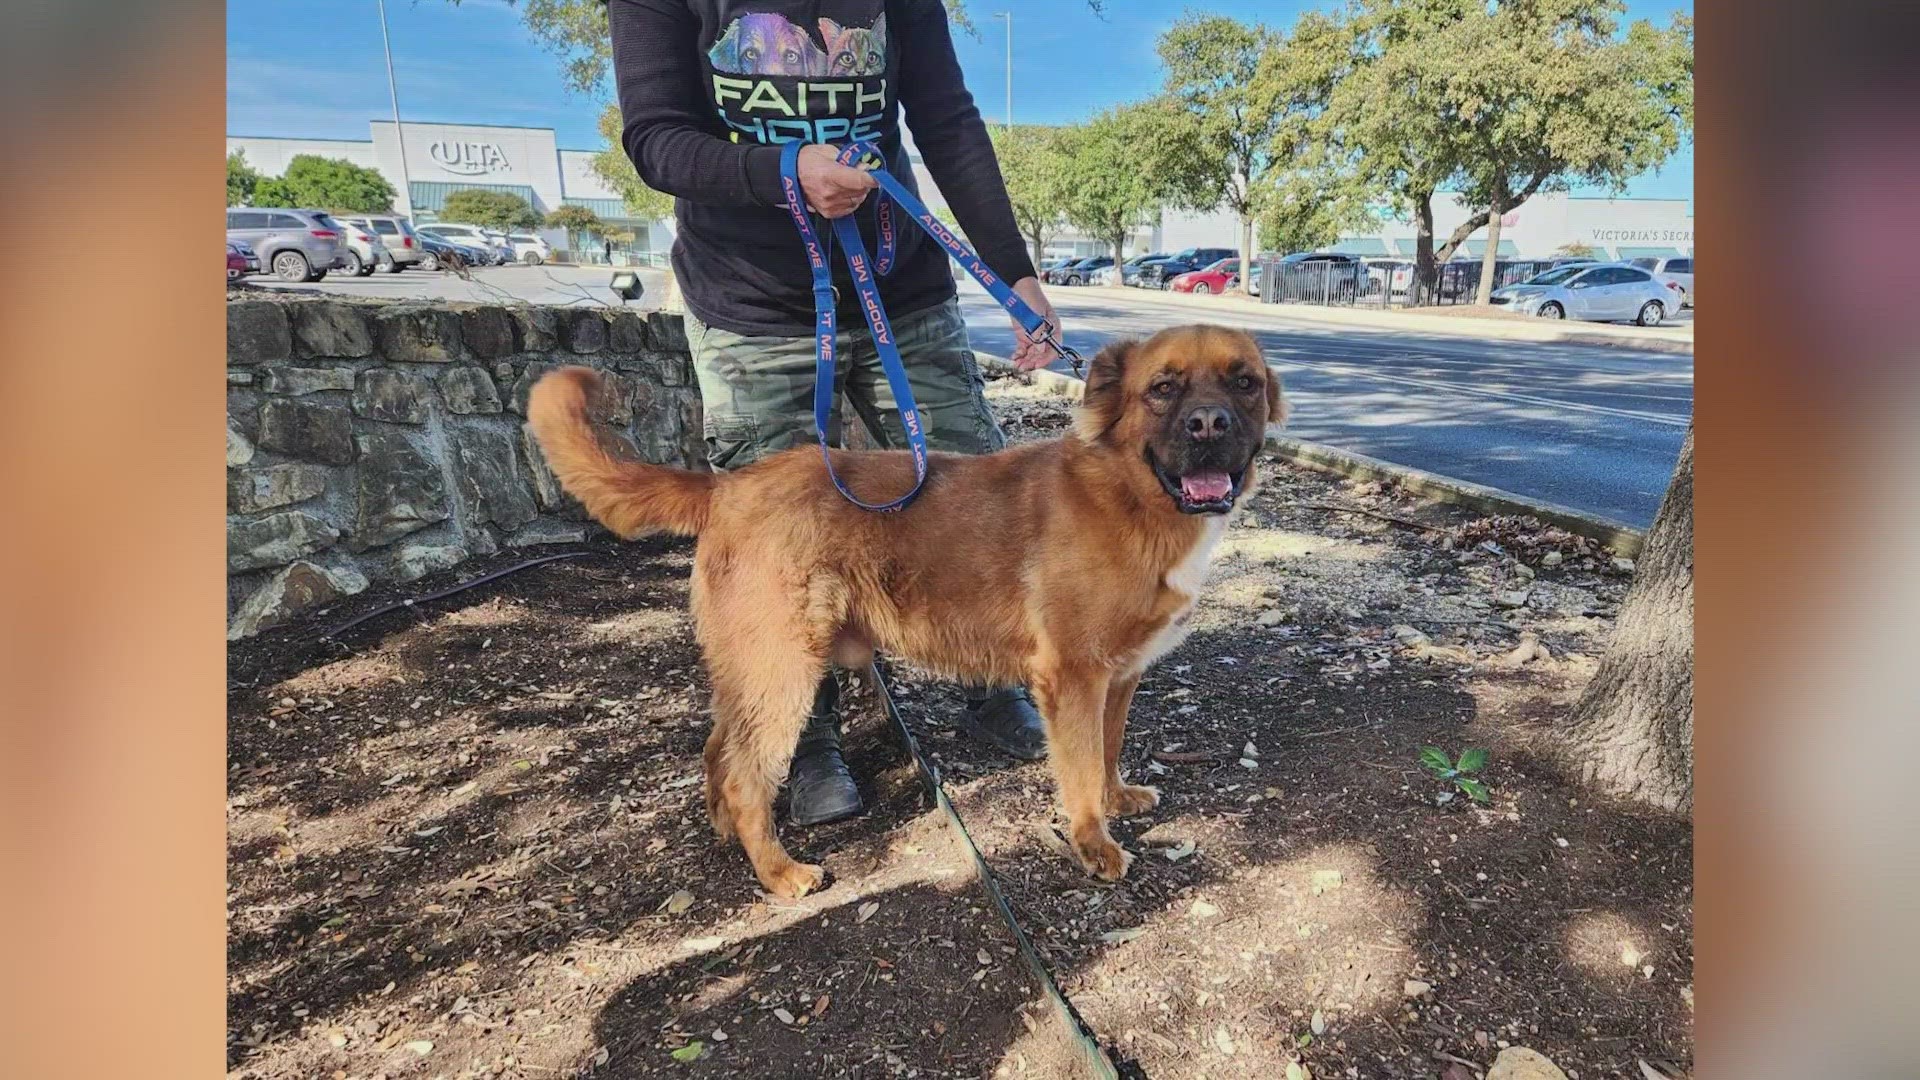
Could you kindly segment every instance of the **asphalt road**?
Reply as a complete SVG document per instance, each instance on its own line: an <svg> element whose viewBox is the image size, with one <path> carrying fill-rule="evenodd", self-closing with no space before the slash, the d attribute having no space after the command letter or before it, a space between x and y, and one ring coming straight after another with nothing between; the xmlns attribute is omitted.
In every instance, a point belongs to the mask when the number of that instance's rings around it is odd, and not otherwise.
<svg viewBox="0 0 1920 1080"><path fill-rule="evenodd" d="M1332 326L1223 306L1207 320L1247 329L1282 376L1294 410L1288 434L1641 526L1649 526L1670 478L1693 406L1693 357L1609 347L1496 340ZM1127 299L1134 291L1095 296L1091 288L1048 290L1071 344L1088 355L1106 341L1196 320L1192 309ZM1006 357L1014 346L1011 323L981 290L967 282L960 291L973 348Z"/></svg>

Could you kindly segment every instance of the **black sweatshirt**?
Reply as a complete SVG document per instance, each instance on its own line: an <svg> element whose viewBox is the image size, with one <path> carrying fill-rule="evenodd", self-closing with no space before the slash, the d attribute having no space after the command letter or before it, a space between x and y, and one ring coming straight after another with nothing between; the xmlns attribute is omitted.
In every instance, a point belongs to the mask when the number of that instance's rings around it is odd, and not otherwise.
<svg viewBox="0 0 1920 1080"><path fill-rule="evenodd" d="M1013 215L986 129L963 80L939 0L612 0L608 11L626 151L646 184L676 197L677 236L672 261L690 311L708 325L748 335L807 336L814 327L810 274L798 234L784 206L779 180L780 143L795 140L838 143L864 138L878 145L893 176L918 191L898 125L902 105L923 157L961 228L989 266L1010 283L1035 273ZM890 316L899 317L937 304L955 294L946 253L902 215L897 215L898 261L879 287ZM841 252L833 253L842 327L864 326ZM872 195L855 214L870 252L876 250Z"/></svg>

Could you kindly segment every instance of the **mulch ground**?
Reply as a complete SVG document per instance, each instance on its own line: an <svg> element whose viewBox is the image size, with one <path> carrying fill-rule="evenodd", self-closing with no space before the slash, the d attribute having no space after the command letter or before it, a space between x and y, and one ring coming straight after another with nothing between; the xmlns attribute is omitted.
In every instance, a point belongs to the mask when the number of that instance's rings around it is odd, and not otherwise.
<svg viewBox="0 0 1920 1080"><path fill-rule="evenodd" d="M796 903L764 897L736 846L718 847L704 822L699 785L706 696L685 610L689 544L576 545L582 554L323 636L349 617L517 562L520 552L398 589L377 590L231 649L229 739L229 1069L232 1077L875 1076L1074 1076L1071 1052L982 896L957 837L923 802L910 764L859 687L848 746L872 809L854 822L783 833L796 854L829 867L831 887ZM1150 672L1135 703L1125 768L1164 793L1161 807L1114 830L1139 857L1124 883L1098 886L1078 872L1057 836L1046 765L1016 765L954 733L955 693L900 669L899 705L943 768L950 793L1058 979L1105 1041L1154 1077L1264 1076L1477 1078L1505 1044L1534 1047L1578 1080L1639 1076L1641 1058L1678 1073L1692 1062L1691 836L1688 822L1594 797L1556 762L1553 734L1598 655L1629 577L1580 540L1530 522L1479 517L1272 464L1267 485L1226 540L1188 643ZM1488 748L1489 805L1452 797L1416 761L1421 746ZM1014 438L1059 434L1066 408L1008 379L992 395Z"/></svg>

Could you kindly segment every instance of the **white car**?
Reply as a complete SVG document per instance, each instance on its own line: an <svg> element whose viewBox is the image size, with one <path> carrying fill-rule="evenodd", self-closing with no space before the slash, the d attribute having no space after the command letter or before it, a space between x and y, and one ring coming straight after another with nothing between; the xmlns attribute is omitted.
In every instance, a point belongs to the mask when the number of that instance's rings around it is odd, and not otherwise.
<svg viewBox="0 0 1920 1080"><path fill-rule="evenodd" d="M335 218L341 224L346 242L339 266L346 273L356 277L370 276L375 269L384 266L391 272L396 264L380 236L366 222L353 218Z"/></svg>
<svg viewBox="0 0 1920 1080"><path fill-rule="evenodd" d="M508 234L506 239L511 246L516 259L527 265L539 265L550 259L552 254L551 248L547 241L536 234L526 233Z"/></svg>
<svg viewBox="0 0 1920 1080"><path fill-rule="evenodd" d="M494 261L503 261L507 256L503 245L504 236L477 225L462 223L436 222L423 229L447 241L494 254ZM496 243L493 236L500 236L502 243Z"/></svg>

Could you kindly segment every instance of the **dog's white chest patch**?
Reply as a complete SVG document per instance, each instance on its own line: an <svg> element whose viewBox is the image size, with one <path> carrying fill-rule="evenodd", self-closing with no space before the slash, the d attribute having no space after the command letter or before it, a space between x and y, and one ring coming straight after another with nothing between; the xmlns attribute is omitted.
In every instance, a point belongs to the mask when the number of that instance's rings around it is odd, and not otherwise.
<svg viewBox="0 0 1920 1080"><path fill-rule="evenodd" d="M1198 539L1185 558L1166 573L1163 583L1165 587L1183 596L1184 603L1140 650L1132 666L1137 673L1179 645L1189 633L1188 623L1194 605L1208 573L1215 550L1227 527L1229 517L1222 515L1208 518Z"/></svg>

